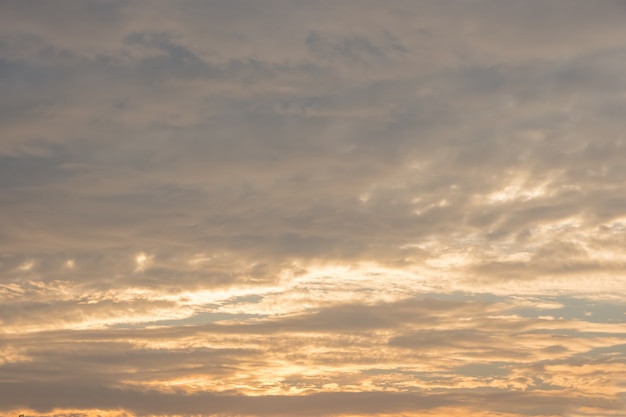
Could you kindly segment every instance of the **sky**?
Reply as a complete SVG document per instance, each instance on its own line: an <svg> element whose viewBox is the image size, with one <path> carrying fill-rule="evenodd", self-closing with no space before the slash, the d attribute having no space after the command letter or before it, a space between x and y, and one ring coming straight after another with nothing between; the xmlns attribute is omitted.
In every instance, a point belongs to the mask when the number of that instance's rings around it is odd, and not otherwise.
<svg viewBox="0 0 626 417"><path fill-rule="evenodd" d="M279 417L625 417L626 408L626 2L622 0L55 0L0 0L0 417L131 417L158 416Z"/></svg>

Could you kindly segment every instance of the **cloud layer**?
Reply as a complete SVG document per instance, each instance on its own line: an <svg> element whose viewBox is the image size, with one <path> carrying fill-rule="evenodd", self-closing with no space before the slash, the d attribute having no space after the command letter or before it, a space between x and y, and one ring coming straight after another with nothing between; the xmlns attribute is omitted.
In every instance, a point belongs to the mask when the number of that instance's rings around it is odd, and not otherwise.
<svg viewBox="0 0 626 417"><path fill-rule="evenodd" d="M16 415L415 416L620 416L626 408L626 273L626 226L624 109L626 105L626 4L620 0L582 1L309 1L32 1L1 2L0 8L0 416Z"/></svg>

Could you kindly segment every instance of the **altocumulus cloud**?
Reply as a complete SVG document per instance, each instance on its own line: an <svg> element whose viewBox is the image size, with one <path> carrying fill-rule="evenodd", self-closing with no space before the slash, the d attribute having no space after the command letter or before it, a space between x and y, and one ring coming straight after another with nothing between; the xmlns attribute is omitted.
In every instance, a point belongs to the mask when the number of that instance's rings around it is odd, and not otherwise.
<svg viewBox="0 0 626 417"><path fill-rule="evenodd" d="M147 1L101 0L44 2L8 0L0 8L0 415L146 416L151 415L291 416L622 416L626 411L626 308L626 226L624 109L626 105L626 4L622 1L386 1Z"/></svg>

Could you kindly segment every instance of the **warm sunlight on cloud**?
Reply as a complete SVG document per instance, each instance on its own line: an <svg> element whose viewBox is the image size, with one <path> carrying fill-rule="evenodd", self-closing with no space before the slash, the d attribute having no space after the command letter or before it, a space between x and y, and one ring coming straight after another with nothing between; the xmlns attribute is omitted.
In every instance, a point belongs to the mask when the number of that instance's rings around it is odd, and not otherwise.
<svg viewBox="0 0 626 417"><path fill-rule="evenodd" d="M136 255L135 259L136 265L135 272L144 272L148 264L152 259L152 257L150 257L144 253L143 252Z"/></svg>
<svg viewBox="0 0 626 417"><path fill-rule="evenodd" d="M624 109L626 105L626 7L619 1L554 0L549 2L462 0L316 2L275 0L202 1L4 0L0 11L0 417L136 417L159 416L279 417L623 417L626 413L626 226Z"/></svg>
<svg viewBox="0 0 626 417"><path fill-rule="evenodd" d="M29 271L33 268L34 264L34 262L33 260L29 260L24 262L17 267L17 270L22 271Z"/></svg>

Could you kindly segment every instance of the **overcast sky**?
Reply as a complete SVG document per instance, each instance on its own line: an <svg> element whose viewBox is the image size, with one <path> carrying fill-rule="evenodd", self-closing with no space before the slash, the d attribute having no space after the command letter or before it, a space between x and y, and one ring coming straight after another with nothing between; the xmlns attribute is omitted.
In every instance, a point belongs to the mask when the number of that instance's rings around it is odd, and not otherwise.
<svg viewBox="0 0 626 417"><path fill-rule="evenodd" d="M626 2L621 0L54 0L0 0L0 416L117 417L149 416L292 417L373 416L396 417L624 417L626 409Z"/></svg>

